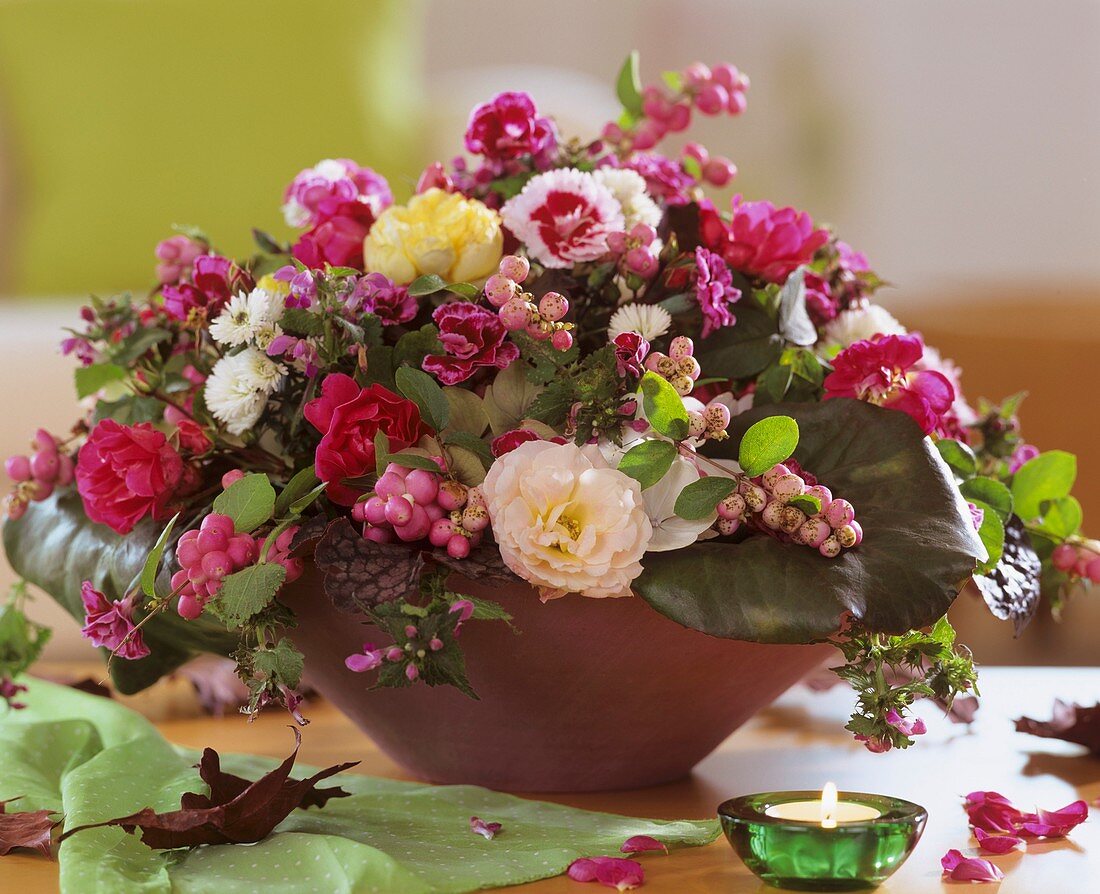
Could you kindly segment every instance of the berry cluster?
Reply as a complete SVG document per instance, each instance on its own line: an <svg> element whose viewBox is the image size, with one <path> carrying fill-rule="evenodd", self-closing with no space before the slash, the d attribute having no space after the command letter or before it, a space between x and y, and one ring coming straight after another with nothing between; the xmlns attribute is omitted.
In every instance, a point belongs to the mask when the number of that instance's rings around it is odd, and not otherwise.
<svg viewBox="0 0 1100 894"><path fill-rule="evenodd" d="M189 530L180 536L175 555L181 567L171 578L171 587L180 594L176 610L184 619L192 620L200 616L207 602L220 592L224 578L256 562L264 538L255 538L247 533L236 533L232 517L213 512L204 518L198 530ZM284 565L287 572L286 581L290 582L298 578L303 570L302 560L290 556L290 547L299 527L293 526L282 532L268 548L267 562Z"/></svg>
<svg viewBox="0 0 1100 894"><path fill-rule="evenodd" d="M645 368L665 378L682 397L691 394L695 383L701 373L700 365L693 355L694 347L693 340L685 336L677 336L671 340L668 355L656 351L650 352L645 361Z"/></svg>
<svg viewBox="0 0 1100 894"><path fill-rule="evenodd" d="M489 526L489 516L483 496L477 488L469 488L457 481L423 469L409 469L391 462L376 484L374 495L355 504L352 509L353 520L364 524L363 535L369 540L385 543L398 539L407 543L428 539L433 546L446 549L451 558L464 559L481 541L483 531Z"/></svg>
<svg viewBox="0 0 1100 894"><path fill-rule="evenodd" d="M572 328L574 324L562 321L569 310L569 303L566 297L555 291L547 291L536 305L533 295L522 290L521 285L529 275L530 265L527 259L519 256L509 255L501 259L498 273L490 276L486 282L484 291L489 302L498 309L499 318L508 331L524 331L533 338L542 341L549 340L556 350L567 351L573 344Z"/></svg>
<svg viewBox="0 0 1100 894"><path fill-rule="evenodd" d="M661 245L657 238L657 230L649 224L637 223L627 232L615 232L608 235L607 246L612 253L617 256L619 269L624 275L634 275L648 282L657 273L659 265L658 255Z"/></svg>
<svg viewBox="0 0 1100 894"><path fill-rule="evenodd" d="M1051 561L1058 570L1075 577L1086 579L1095 584L1100 584L1100 541L1087 541L1081 544L1062 543L1053 550L1051 557Z"/></svg>
<svg viewBox="0 0 1100 894"><path fill-rule="evenodd" d="M862 527L855 519L855 510L849 501L834 497L829 489L821 485L807 485L805 479L783 464L778 464L758 478L740 477L737 491L718 504L717 530L724 535L732 535L745 522L791 541L815 548L826 558L835 558L843 549L857 546L863 539ZM815 497L820 503L820 510L810 513L811 506L798 506L798 498L804 496Z"/></svg>
<svg viewBox="0 0 1100 894"><path fill-rule="evenodd" d="M693 109L710 116L725 112L731 115L742 114L747 104L745 94L749 87L749 80L734 65L722 64L711 68L699 61L687 67L679 76L680 88L671 95L658 85L647 86L642 93L642 119L627 130L615 123L608 124L603 131L604 140L635 150L648 150L657 145L667 134L681 132L690 127ZM727 173L732 166L726 159L713 158L703 166L703 177L709 181L714 177L722 181L716 185L724 185L732 175Z"/></svg>
<svg viewBox="0 0 1100 894"><path fill-rule="evenodd" d="M60 452L58 440L44 429L38 429L32 443L34 450L31 456L17 455L8 458L5 462L5 471L16 484L16 488L6 501L7 515L14 520L22 517L30 501L42 501L51 496L56 486L66 486L73 481L74 467L71 457Z"/></svg>

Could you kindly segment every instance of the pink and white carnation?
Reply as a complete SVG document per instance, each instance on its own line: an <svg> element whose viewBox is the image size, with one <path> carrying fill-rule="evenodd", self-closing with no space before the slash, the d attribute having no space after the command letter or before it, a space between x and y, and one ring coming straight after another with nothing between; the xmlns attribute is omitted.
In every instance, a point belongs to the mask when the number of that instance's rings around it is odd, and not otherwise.
<svg viewBox="0 0 1100 894"><path fill-rule="evenodd" d="M334 216L333 210L346 202L359 202L367 206L375 217L394 201L386 179L371 169L360 166L351 159L325 159L313 167L305 169L296 176L284 193L283 215L288 225L295 228L313 227Z"/></svg>
<svg viewBox="0 0 1100 894"><path fill-rule="evenodd" d="M625 230L625 221L622 207L610 189L598 181L594 175L571 168L563 168L537 175L528 182L520 194L507 201L500 211L504 224L516 238L526 245L532 258L548 268L566 268L581 263L597 260L608 252L607 239L610 234Z"/></svg>
<svg viewBox="0 0 1100 894"><path fill-rule="evenodd" d="M545 441L527 441L496 460L481 486L503 560L513 572L541 590L544 601L573 592L595 598L631 595L630 584L642 571L641 559L654 535L638 482L608 465L596 446L577 447L574 443L556 444Z"/></svg>

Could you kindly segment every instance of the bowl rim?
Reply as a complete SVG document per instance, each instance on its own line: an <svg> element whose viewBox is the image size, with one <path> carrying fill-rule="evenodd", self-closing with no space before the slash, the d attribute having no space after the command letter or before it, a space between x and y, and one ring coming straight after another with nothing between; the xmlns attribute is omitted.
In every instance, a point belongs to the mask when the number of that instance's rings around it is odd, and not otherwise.
<svg viewBox="0 0 1100 894"><path fill-rule="evenodd" d="M827 829L817 824L789 820L767 815L766 809L777 804L820 799L821 790L793 790L777 792L760 792L738 796L726 800L717 807L717 815L722 820L739 823L838 833L874 826L896 825L900 823L923 826L928 816L927 811L923 806L898 797L871 793L842 790L838 791L839 799L860 803L880 810L880 815L872 819L838 823L836 827Z"/></svg>

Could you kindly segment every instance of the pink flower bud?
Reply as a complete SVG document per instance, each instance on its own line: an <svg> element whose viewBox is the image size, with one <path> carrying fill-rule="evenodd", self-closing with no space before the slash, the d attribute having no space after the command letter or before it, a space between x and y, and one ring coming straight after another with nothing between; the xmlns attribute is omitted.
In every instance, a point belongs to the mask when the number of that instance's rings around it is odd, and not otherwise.
<svg viewBox="0 0 1100 894"><path fill-rule="evenodd" d="M416 626L411 624L406 626L404 629L405 636L408 638L413 638L417 636L418 630Z"/></svg>
<svg viewBox="0 0 1100 894"><path fill-rule="evenodd" d="M399 647L393 646L386 650L385 655L386 660L393 662L401 661L404 657L404 651Z"/></svg>
<svg viewBox="0 0 1100 894"><path fill-rule="evenodd" d="M409 681L416 681L419 676L419 669L413 664L408 664L405 669L405 675Z"/></svg>
<svg viewBox="0 0 1100 894"><path fill-rule="evenodd" d="M697 61L688 66L683 70L682 75L685 82L689 85L695 87L702 87L712 80L713 76L711 69L705 64Z"/></svg>
<svg viewBox="0 0 1100 894"><path fill-rule="evenodd" d="M715 156L703 165L702 172L704 179L709 183L717 187L724 187L737 176L737 166L727 158Z"/></svg>
<svg viewBox="0 0 1100 894"><path fill-rule="evenodd" d="M710 83L705 86L695 95L694 100L696 106L704 115L715 115L725 111L729 100L729 92L723 87L716 83Z"/></svg>
<svg viewBox="0 0 1100 894"><path fill-rule="evenodd" d="M444 644L442 640L438 637L432 637L429 643L429 650L436 652L441 650L444 648Z"/></svg>
<svg viewBox="0 0 1100 894"><path fill-rule="evenodd" d="M5 470L8 476L15 482L22 482L31 479L31 464L29 458L23 455L16 455L8 458L5 462Z"/></svg>

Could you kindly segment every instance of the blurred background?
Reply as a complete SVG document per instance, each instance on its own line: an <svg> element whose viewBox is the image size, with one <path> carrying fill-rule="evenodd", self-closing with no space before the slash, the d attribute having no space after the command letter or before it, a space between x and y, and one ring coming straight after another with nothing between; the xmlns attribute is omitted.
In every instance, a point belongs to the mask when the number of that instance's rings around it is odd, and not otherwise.
<svg viewBox="0 0 1100 894"><path fill-rule="evenodd" d="M1100 349L1100 66L1100 3L1095 0L983 0L885 4L871 0L676 0L561 0L542 4L497 0L263 0L0 0L0 456L22 451L37 425L65 432L76 415L69 360L57 354L57 340L89 293L142 292L153 284L153 246L177 224L199 224L226 253L247 252L253 225L285 237L279 209L283 189L298 170L326 157L352 157L385 173L399 198L409 194L424 163L458 152L469 108L503 89L526 89L565 132L591 137L618 111L611 84L628 50L640 49L645 82L695 60L734 62L752 77L748 112L739 119L701 119L691 136L738 163L737 192L806 209L867 255L877 272L896 286L879 294L887 308L961 365L970 399L1031 391L1022 413L1028 441L1075 452L1081 460L1077 494L1095 533L1100 531L1100 420L1095 359ZM1015 643L1010 626L989 617L977 600L964 595L952 614L982 663L1099 664L1100 597L1077 599L1060 625L1041 615ZM93 658L74 624L42 597L33 612L58 628L46 655L53 660ZM0 558L0 587L12 578Z"/></svg>

